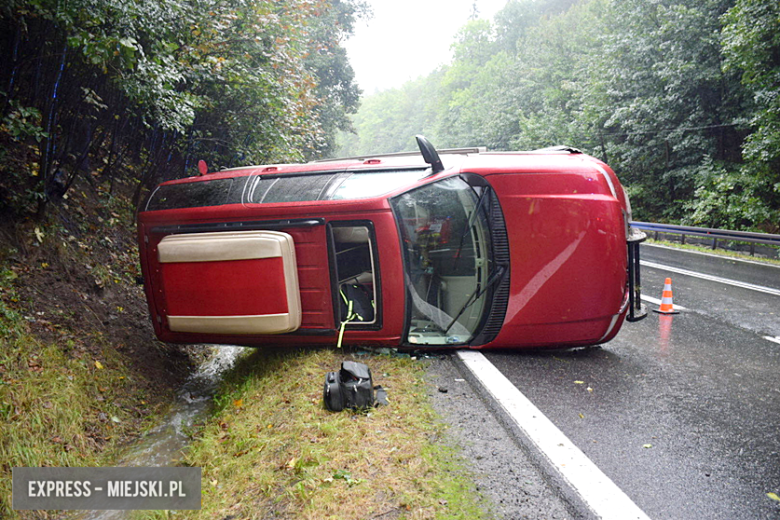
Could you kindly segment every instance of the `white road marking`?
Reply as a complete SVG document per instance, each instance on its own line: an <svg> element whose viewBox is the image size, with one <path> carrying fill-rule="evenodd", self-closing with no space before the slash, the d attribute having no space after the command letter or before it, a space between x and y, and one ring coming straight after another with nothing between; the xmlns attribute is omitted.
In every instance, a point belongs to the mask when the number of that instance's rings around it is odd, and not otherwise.
<svg viewBox="0 0 780 520"><path fill-rule="evenodd" d="M764 336L764 340L765 338L766 340L780 344L780 337L778 337Z"/></svg>
<svg viewBox="0 0 780 520"><path fill-rule="evenodd" d="M641 295L641 299L649 302L659 306L662 304L661 300L656 298L650 297L645 295ZM685 307L675 304L673 304L673 306L674 310L683 311L688 311L689 309Z"/></svg>
<svg viewBox="0 0 780 520"><path fill-rule="evenodd" d="M644 512L578 448L480 352L459 350L458 355L464 364L523 432L534 444L566 483L570 485L597 518L604 520L651 520Z"/></svg>
<svg viewBox="0 0 780 520"><path fill-rule="evenodd" d="M720 277L709 275L688 270L659 264L652 262L641 260L640 264L647 267L658 269L707 280L752 290L776 296L780 296L780 290L772 288Z"/></svg>

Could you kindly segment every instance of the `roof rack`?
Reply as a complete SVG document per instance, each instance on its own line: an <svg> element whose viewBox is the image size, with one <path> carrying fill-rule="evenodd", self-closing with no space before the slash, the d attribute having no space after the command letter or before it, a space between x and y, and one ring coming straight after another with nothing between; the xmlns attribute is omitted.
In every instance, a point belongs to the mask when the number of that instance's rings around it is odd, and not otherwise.
<svg viewBox="0 0 780 520"><path fill-rule="evenodd" d="M582 151L573 147L565 145L558 145L560 146L555 146L532 150L516 151L494 151L486 152L487 155L513 155L536 154L582 154Z"/></svg>
<svg viewBox="0 0 780 520"><path fill-rule="evenodd" d="M388 158L418 156L422 154L420 150L415 151L410 151L390 153L371 155L365 155L327 159L322 159L310 161L314 163L319 163L334 162L352 160L362 160ZM477 153L483 153L487 152L487 147L464 147L462 148L438 149L435 151L440 155L444 154L453 155L451 154L459 155Z"/></svg>

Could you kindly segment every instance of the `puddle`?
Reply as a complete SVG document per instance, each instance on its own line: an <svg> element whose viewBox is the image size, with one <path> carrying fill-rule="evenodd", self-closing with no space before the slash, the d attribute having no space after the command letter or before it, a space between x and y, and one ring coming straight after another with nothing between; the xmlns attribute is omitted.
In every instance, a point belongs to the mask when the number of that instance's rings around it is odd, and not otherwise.
<svg viewBox="0 0 780 520"><path fill-rule="evenodd" d="M214 347L213 355L193 374L189 377L178 393L178 399L162 423L150 431L133 445L117 466L130 466L153 467L173 465L189 442L189 431L205 414L222 376L245 351L254 350L243 347L224 347ZM127 518L132 511L116 510L85 511L75 517L80 520L111 520Z"/></svg>

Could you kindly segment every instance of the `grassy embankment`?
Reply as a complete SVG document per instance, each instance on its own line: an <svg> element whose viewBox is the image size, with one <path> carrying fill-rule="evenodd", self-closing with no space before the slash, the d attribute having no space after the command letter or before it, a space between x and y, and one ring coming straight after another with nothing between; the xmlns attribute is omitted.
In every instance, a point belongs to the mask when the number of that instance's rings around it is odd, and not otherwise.
<svg viewBox="0 0 780 520"><path fill-rule="evenodd" d="M391 404L362 413L349 412L333 413L323 409L322 388L325 372L338 369L342 360L351 358L349 353L328 349L275 352L260 350L243 360L222 385L211 420L195 435L195 440L181 464L203 468L202 511L170 513L159 512L138 514L139 518L219 518L254 519L281 518L317 520L324 519L479 519L489 515L458 455L442 438L444 427L428 403L425 362L402 357L372 355L359 358L371 367L375 383L387 388Z"/></svg>
<svg viewBox="0 0 780 520"><path fill-rule="evenodd" d="M141 290L136 284L137 258L131 224L133 211L126 197L86 186L73 188L71 197L56 204L45 223L4 217L0 232L0 518L47 518L57 513L11 511L11 476L13 467L112 465L126 442L137 436L167 408L190 363L178 350L154 341Z"/></svg>

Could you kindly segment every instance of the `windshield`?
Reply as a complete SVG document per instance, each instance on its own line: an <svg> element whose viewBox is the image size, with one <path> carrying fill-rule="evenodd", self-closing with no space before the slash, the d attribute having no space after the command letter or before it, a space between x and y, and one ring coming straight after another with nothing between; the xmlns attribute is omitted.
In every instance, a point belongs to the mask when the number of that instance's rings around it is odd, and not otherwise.
<svg viewBox="0 0 780 520"><path fill-rule="evenodd" d="M493 272L492 251L484 201L489 192L489 187L472 187L459 177L453 177L406 193L393 199L392 204L399 225L404 253L406 283L412 305L410 325L406 341L413 344L439 345L467 343L475 335L487 308L488 290L500 272Z"/></svg>

